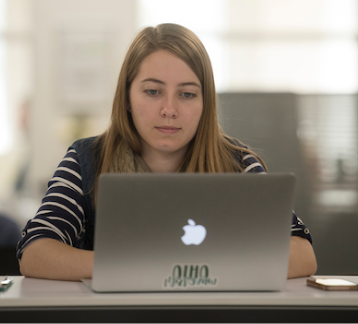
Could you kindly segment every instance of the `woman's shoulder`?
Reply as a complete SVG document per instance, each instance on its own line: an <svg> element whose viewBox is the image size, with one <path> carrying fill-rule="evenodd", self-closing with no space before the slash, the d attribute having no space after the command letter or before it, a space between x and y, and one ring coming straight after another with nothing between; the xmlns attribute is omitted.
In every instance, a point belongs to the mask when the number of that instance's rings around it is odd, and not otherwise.
<svg viewBox="0 0 358 324"><path fill-rule="evenodd" d="M227 143L228 143L235 147L238 151L242 151L243 148L245 152L248 148L248 146L243 143L239 140L238 139L227 136L224 136L225 139Z"/></svg>
<svg viewBox="0 0 358 324"><path fill-rule="evenodd" d="M236 161L241 167L243 172L266 173L265 168L263 162L254 152L249 149L249 147L237 139L230 137L225 136L226 141L231 144L232 153Z"/></svg>
<svg viewBox="0 0 358 324"><path fill-rule="evenodd" d="M76 140L70 147L69 149L73 149L78 153L80 153L93 147L97 141L98 137L99 136L92 136L94 137L89 137Z"/></svg>
<svg viewBox="0 0 358 324"><path fill-rule="evenodd" d="M88 173L90 174L94 173L94 169L100 155L101 148L100 150L101 145L100 136L95 136L93 137L83 138L76 141L69 147L68 152L73 152L78 160L79 165L80 165L83 172L88 169Z"/></svg>

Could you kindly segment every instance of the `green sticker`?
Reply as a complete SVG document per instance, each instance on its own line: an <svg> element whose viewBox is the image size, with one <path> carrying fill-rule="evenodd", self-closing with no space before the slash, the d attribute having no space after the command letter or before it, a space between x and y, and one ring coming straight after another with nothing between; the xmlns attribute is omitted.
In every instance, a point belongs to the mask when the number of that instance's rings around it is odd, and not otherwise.
<svg viewBox="0 0 358 324"><path fill-rule="evenodd" d="M210 277L209 271L210 267L206 264L196 265L184 265L178 264L173 266L172 273L171 275L164 279L164 283L163 287L167 289L174 288L186 288L205 287L210 288L218 285L218 278Z"/></svg>

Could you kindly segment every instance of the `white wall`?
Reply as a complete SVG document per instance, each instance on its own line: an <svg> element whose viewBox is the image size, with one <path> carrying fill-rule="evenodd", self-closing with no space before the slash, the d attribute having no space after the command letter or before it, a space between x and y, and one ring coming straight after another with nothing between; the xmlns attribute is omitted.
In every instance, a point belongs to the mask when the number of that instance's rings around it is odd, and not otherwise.
<svg viewBox="0 0 358 324"><path fill-rule="evenodd" d="M34 34L35 40L35 77L36 75L34 98L32 106L31 127L32 150L33 154L30 175L30 181L32 188L41 192L72 141L78 134L72 134L74 120L68 116L83 115L87 126L85 135L95 135L106 128L110 114L112 101L118 75L124 56L135 31L135 8L136 2L131 0L103 0L99 1L79 0L35 0L34 12L35 18ZM70 98L67 102L63 92L71 92L74 97L81 91L75 81L85 69L76 71L72 74L67 72L71 67L69 60L81 60L81 52L79 58L72 58L77 53L72 54L67 52L75 42L80 43L82 35L85 39L105 39L106 49L100 53L99 64L103 65L104 69L99 68L93 71L94 75L99 72L104 84L102 88L102 96L97 97L89 92L89 98Z"/></svg>

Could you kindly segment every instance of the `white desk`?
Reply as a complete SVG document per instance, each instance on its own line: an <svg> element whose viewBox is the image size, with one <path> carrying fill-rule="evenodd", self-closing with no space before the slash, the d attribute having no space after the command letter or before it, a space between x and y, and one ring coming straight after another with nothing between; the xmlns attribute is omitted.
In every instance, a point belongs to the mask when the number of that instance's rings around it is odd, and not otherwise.
<svg viewBox="0 0 358 324"><path fill-rule="evenodd" d="M269 321L278 322L358 322L358 291L346 291L336 292L319 290L306 286L306 278L288 280L284 291L278 292L191 293L108 293L93 293L82 282L70 282L34 279L21 277L15 277L14 284L5 292L0 293L0 322L49 322L53 321L62 322L145 322L152 321L159 322L163 321L190 322L265 322ZM347 279L358 283L358 277L338 277Z"/></svg>

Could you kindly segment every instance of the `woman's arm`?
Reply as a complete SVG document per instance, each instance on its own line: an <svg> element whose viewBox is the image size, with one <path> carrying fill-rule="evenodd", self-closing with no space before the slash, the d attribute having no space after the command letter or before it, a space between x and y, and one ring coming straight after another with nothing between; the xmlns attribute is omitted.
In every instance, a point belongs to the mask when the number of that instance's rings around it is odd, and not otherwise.
<svg viewBox="0 0 358 324"><path fill-rule="evenodd" d="M17 256L20 261L20 270L23 275L27 276L50 279L80 280L82 278L88 278L92 276L93 252L78 249L79 242L83 237L85 230L85 204L82 187L81 171L76 150L70 149L56 170L53 177L50 181L48 190L37 213L33 219L28 222L22 233L23 237L17 247Z"/></svg>
<svg viewBox="0 0 358 324"><path fill-rule="evenodd" d="M288 278L302 277L312 275L316 272L317 268L316 258L311 244L312 240L308 230L302 221L293 212L293 223L291 229L293 236L291 236L290 251L289 261ZM265 170L257 159L251 154L244 154L243 159L245 166L244 172L265 173Z"/></svg>
<svg viewBox="0 0 358 324"><path fill-rule="evenodd" d="M43 238L31 243L24 251L20 263L20 271L24 276L48 279L69 280L78 281L84 278L92 278L93 261L94 251L89 251L77 249L59 241L52 239Z"/></svg>
<svg viewBox="0 0 358 324"><path fill-rule="evenodd" d="M289 264L288 273L288 278L303 277L307 276L312 275L317 271L317 264L315 254L312 247L311 243L307 239L297 236L292 236L290 246Z"/></svg>

